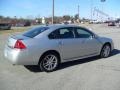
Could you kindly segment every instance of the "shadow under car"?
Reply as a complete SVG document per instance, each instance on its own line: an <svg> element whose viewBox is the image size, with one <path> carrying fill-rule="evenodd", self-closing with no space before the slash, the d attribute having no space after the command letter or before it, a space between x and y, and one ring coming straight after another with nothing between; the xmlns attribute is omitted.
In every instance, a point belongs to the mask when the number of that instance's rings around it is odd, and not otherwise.
<svg viewBox="0 0 120 90"><path fill-rule="evenodd" d="M101 59L98 57L100 56L95 56L93 57L87 58L73 61L67 62L60 64L58 68L57 67L57 71L62 69L66 68L80 64L87 63ZM41 69L40 71L39 66L29 65L31 66L25 66L25 68L32 72L38 73L36 72L41 72ZM114 49L111 54L110 57L114 56L118 54L120 54L120 50L116 49Z"/></svg>

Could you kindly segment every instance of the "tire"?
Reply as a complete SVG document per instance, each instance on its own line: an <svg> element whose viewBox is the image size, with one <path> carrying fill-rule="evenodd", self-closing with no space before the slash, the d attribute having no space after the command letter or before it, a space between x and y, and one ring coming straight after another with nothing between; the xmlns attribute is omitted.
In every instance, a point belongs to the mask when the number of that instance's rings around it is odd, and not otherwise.
<svg viewBox="0 0 120 90"><path fill-rule="evenodd" d="M101 50L100 57L102 58L106 58L110 56L111 50L111 46L109 44L105 44Z"/></svg>
<svg viewBox="0 0 120 90"><path fill-rule="evenodd" d="M59 60L60 62L58 55L55 53L48 53L44 55L43 55L40 61L39 66L41 70L47 72L51 72L57 69L57 68L59 64Z"/></svg>

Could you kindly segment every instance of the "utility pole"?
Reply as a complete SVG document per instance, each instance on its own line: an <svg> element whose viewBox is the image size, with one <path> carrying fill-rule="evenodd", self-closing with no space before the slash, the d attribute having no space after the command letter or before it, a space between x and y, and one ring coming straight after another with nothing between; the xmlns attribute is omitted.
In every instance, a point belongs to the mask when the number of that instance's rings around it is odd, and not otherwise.
<svg viewBox="0 0 120 90"><path fill-rule="evenodd" d="M79 4L78 6L78 21L80 18L79 14L80 16L79 11Z"/></svg>
<svg viewBox="0 0 120 90"><path fill-rule="evenodd" d="M102 8L103 13L104 11L104 2L107 0L101 0L102 6L101 4ZM104 21L104 17L102 15L101 17L101 21L103 22Z"/></svg>
<svg viewBox="0 0 120 90"><path fill-rule="evenodd" d="M54 0L52 2L52 24L54 24Z"/></svg>
<svg viewBox="0 0 120 90"><path fill-rule="evenodd" d="M93 18L93 0L91 0L91 21Z"/></svg>

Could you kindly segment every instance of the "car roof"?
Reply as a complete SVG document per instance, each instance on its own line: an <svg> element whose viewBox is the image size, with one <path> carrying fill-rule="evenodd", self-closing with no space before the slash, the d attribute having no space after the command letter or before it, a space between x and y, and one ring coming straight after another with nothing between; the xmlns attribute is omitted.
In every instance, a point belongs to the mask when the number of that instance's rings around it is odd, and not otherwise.
<svg viewBox="0 0 120 90"><path fill-rule="evenodd" d="M53 31L61 28L72 27L74 28L75 27L83 28L87 30L92 33L93 32L89 31L89 29L85 27L77 25L71 24L55 24L51 25L42 25L34 27L35 28L39 28L44 27L49 29L44 31L46 32L44 32L36 36L39 37L39 35L46 34L47 34L47 35ZM71 30L72 30L72 29L71 28Z"/></svg>
<svg viewBox="0 0 120 90"><path fill-rule="evenodd" d="M88 28L86 28L86 27L73 24L55 24L51 25L42 25L34 27L35 28L48 27L49 30L46 30L46 32L50 31L50 32L60 28L71 27L76 27L83 28L88 30L92 30Z"/></svg>
<svg viewBox="0 0 120 90"><path fill-rule="evenodd" d="M44 27L48 27L50 29L55 29L67 27L77 27L86 28L84 27L72 24L54 24L52 25L41 25ZM40 25L38 28L41 27Z"/></svg>
<svg viewBox="0 0 120 90"><path fill-rule="evenodd" d="M55 28L68 27L76 27L78 25L68 24L55 24L51 25L48 25L49 28Z"/></svg>

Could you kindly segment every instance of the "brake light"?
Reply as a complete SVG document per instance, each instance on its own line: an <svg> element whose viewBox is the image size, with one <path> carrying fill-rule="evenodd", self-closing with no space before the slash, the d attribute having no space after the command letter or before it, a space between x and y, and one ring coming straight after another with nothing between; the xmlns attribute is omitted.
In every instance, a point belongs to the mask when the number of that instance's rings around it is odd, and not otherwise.
<svg viewBox="0 0 120 90"><path fill-rule="evenodd" d="M17 40L15 44L14 48L21 49L26 49L26 47L24 43L20 40Z"/></svg>

